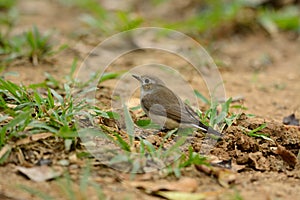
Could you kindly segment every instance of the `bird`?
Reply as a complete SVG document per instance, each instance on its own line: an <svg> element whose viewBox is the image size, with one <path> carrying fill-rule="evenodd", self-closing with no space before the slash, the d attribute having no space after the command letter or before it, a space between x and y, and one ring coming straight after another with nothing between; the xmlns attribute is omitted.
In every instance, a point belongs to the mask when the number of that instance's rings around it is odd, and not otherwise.
<svg viewBox="0 0 300 200"><path fill-rule="evenodd" d="M221 133L215 130L211 127L204 124L199 120L196 112L188 105L182 101L180 97L176 95L173 91L166 86L162 80L155 76L151 75L141 75L132 74L132 76L140 82L140 103L143 110L150 119L154 122L158 124L163 126L163 128L170 130L177 128L196 128L201 130L202 132L212 134L217 136L221 136Z"/></svg>

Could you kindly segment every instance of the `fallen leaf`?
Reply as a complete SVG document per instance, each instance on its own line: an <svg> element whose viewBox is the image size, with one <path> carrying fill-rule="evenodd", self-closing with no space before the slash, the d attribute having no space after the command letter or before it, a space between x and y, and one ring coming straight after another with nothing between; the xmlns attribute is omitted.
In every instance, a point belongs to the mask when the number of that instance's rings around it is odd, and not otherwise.
<svg viewBox="0 0 300 200"><path fill-rule="evenodd" d="M29 168L18 166L16 167L18 171L25 175L30 179L36 182L40 182L45 181L61 176L63 171L62 168L59 167L53 168L46 165L41 165L43 166L37 166Z"/></svg>
<svg viewBox="0 0 300 200"><path fill-rule="evenodd" d="M282 159L287 163L288 163L289 166L294 167L297 163L297 159L296 155L295 155L290 151L288 150L284 147L280 145L278 145L276 151L274 152L281 156Z"/></svg>
<svg viewBox="0 0 300 200"><path fill-rule="evenodd" d="M229 188L231 183L233 183L236 179L236 174L231 171L227 169L222 169L217 171L217 178L220 185L226 188Z"/></svg>
<svg viewBox="0 0 300 200"><path fill-rule="evenodd" d="M203 172L208 175L212 175L216 177L220 185L226 188L229 188L230 184L234 182L236 179L236 173L228 169L224 168L210 166L204 165L195 165L196 169L202 172Z"/></svg>
<svg viewBox="0 0 300 200"><path fill-rule="evenodd" d="M10 152L12 147L10 145L6 144L0 151L0 163L2 163Z"/></svg>
<svg viewBox="0 0 300 200"><path fill-rule="evenodd" d="M163 190L175 191L188 192L192 192L196 190L198 186L198 181L195 179L187 177L184 177L177 181L170 182L166 180L156 181L158 182L139 181L129 181L124 182L127 186L127 184L137 188L141 188L146 190L146 191L150 193Z"/></svg>
<svg viewBox="0 0 300 200"><path fill-rule="evenodd" d="M167 199L172 200L201 200L206 198L207 196L206 197L205 193L190 193L182 192L166 191L161 191L154 193L158 195L159 195Z"/></svg>
<svg viewBox="0 0 300 200"><path fill-rule="evenodd" d="M213 173L213 167L205 165L195 165L195 166L197 170L202 172L208 175L212 175Z"/></svg>
<svg viewBox="0 0 300 200"><path fill-rule="evenodd" d="M23 145L26 144L36 141L43 139L45 139L51 136L54 136L54 134L49 132L44 133L34 134L22 139L18 140L15 144L15 146Z"/></svg>

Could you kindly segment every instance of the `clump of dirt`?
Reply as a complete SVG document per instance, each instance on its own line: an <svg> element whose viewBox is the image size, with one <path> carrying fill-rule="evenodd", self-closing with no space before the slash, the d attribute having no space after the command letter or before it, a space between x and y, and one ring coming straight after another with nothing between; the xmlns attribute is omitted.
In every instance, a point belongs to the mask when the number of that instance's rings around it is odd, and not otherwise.
<svg viewBox="0 0 300 200"><path fill-rule="evenodd" d="M217 143L216 147L212 151L211 153L224 159L232 158L235 163L241 165L245 166L244 170L273 171L282 172L290 171L296 168L298 162L296 157L300 148L300 134L299 127L291 126L286 126L274 121L265 121L265 119L244 117L236 121L238 122L227 129L221 142ZM263 129L259 131L271 139L266 139L247 135L245 128L248 130L253 130L265 123L268 125Z"/></svg>

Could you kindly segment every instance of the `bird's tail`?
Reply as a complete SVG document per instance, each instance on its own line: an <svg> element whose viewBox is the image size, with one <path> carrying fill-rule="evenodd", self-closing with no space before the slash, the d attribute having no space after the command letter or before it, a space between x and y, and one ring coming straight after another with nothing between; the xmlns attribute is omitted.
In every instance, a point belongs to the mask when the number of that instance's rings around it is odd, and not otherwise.
<svg viewBox="0 0 300 200"><path fill-rule="evenodd" d="M208 127L207 132L208 134L212 134L218 137L221 137L223 135L221 133L217 131L210 127Z"/></svg>
<svg viewBox="0 0 300 200"><path fill-rule="evenodd" d="M211 134L217 136L215 137L219 138L223 135L221 133L208 126L205 125L197 119L197 115L194 110L190 108L190 107L186 105L185 107L187 111L188 111L198 124L193 124L193 126L198 128L202 130L205 133Z"/></svg>
<svg viewBox="0 0 300 200"><path fill-rule="evenodd" d="M211 134L217 137L221 137L222 135L221 133L208 126L205 125L199 121L199 125L198 126L204 133Z"/></svg>

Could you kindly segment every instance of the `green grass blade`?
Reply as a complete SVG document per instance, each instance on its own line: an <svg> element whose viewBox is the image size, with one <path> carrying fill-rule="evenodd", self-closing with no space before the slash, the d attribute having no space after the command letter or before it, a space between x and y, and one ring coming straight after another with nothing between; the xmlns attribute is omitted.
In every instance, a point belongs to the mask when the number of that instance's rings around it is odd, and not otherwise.
<svg viewBox="0 0 300 200"><path fill-rule="evenodd" d="M48 88L48 96L47 100L50 107L50 108L54 108L55 105L54 102L53 96L52 96L50 88Z"/></svg>
<svg viewBox="0 0 300 200"><path fill-rule="evenodd" d="M60 103L62 106L64 103L64 98L54 90L50 88L50 90L52 94Z"/></svg>
<svg viewBox="0 0 300 200"><path fill-rule="evenodd" d="M249 134L258 133L256 132L260 131L266 127L268 125L265 123L263 124L258 127L254 129L247 133Z"/></svg>
<svg viewBox="0 0 300 200"><path fill-rule="evenodd" d="M107 80L113 79L117 78L123 74L125 72L106 72L108 73L104 73L101 77L99 81L99 83L101 83Z"/></svg>
<svg viewBox="0 0 300 200"><path fill-rule="evenodd" d="M119 134L120 133L114 132L113 133L115 137L116 137L119 144L122 149L126 151L130 152L130 145L124 140L123 139Z"/></svg>
<svg viewBox="0 0 300 200"><path fill-rule="evenodd" d="M134 122L133 122L129 111L126 105L124 103L123 105L123 109L125 121L126 129L127 134L131 137L134 136Z"/></svg>
<svg viewBox="0 0 300 200"><path fill-rule="evenodd" d="M199 91L195 90L194 91L194 92L197 98L198 98L204 103L208 105L210 105L210 101L202 95Z"/></svg>

